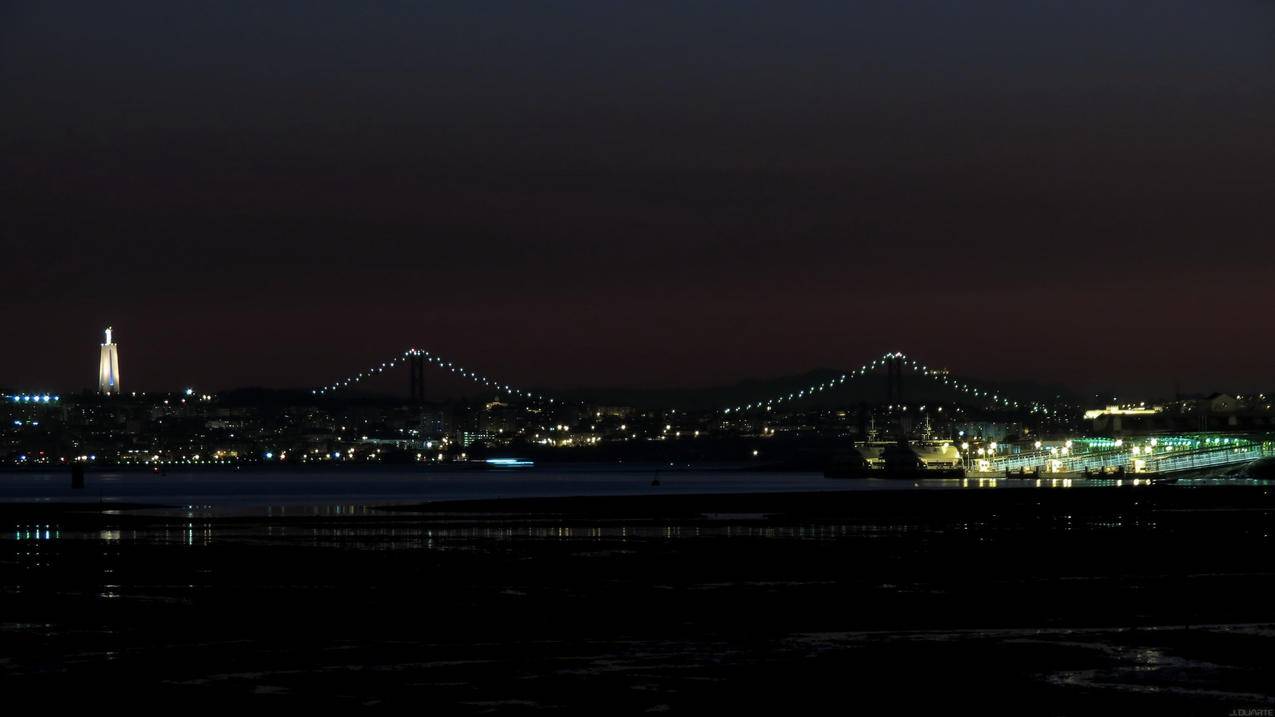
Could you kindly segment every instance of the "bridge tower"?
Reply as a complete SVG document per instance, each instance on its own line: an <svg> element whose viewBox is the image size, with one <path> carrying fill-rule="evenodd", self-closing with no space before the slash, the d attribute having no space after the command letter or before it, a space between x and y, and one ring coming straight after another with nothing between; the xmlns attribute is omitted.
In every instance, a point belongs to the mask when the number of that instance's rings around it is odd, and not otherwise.
<svg viewBox="0 0 1275 717"><path fill-rule="evenodd" d="M903 389L902 385L903 367L902 357L896 355L892 355L886 359L887 377L887 401L891 404L900 403L903 399Z"/></svg>
<svg viewBox="0 0 1275 717"><path fill-rule="evenodd" d="M413 350L409 357L409 402L415 405L423 404L425 400L424 356L422 352Z"/></svg>

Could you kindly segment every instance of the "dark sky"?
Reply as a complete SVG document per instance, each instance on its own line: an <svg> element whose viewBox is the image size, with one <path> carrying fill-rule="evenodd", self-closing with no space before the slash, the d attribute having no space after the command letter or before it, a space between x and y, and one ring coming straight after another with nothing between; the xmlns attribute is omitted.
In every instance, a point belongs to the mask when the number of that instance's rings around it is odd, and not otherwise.
<svg viewBox="0 0 1275 717"><path fill-rule="evenodd" d="M0 278L4 294L0 383L72 391L93 382L101 327L115 324L128 389L318 384L414 344L509 380L541 386L700 385L853 364L896 348L974 376L1053 379L1084 387L1208 390L1275 386L1272 266L1275 261L1275 2L1122 1L610 2L102 2L7 2L0 6Z"/></svg>

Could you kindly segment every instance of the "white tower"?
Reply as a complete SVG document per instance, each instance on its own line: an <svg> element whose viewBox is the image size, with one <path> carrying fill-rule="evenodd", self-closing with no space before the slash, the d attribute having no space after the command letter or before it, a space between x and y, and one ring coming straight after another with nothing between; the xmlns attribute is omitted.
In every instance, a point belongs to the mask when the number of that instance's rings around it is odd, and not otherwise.
<svg viewBox="0 0 1275 717"><path fill-rule="evenodd" d="M101 345L99 367L99 393L108 395L120 393L120 384L119 360L117 347L112 338L112 328L108 327L105 331L105 342Z"/></svg>

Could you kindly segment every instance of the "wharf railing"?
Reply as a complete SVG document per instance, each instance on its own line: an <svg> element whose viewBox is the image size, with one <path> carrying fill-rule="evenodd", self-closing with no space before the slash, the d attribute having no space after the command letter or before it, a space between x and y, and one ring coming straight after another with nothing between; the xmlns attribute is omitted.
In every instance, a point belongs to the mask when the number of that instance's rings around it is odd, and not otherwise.
<svg viewBox="0 0 1275 717"><path fill-rule="evenodd" d="M1171 437L1158 445L1113 445L1109 443L1082 443L1078 441L1066 450L1038 449L968 460L967 465L970 473L988 475L1010 473L1100 473L1121 470L1128 473L1167 473L1248 463L1264 457L1275 456L1275 442L1235 437L1200 437L1189 440Z"/></svg>

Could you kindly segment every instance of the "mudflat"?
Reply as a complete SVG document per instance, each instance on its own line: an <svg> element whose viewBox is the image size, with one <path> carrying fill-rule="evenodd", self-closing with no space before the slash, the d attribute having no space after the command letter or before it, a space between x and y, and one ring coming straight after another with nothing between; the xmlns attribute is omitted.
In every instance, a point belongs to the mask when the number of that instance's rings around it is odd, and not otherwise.
<svg viewBox="0 0 1275 717"><path fill-rule="evenodd" d="M562 711L595 714L733 709L895 711L968 707L985 712L1071 714L1124 710L1158 714L1219 714L1270 707L1275 700L1275 569L1270 559L1275 507L1270 485L1084 489L638 496L451 501L338 514L249 517L126 505L0 504L0 650L6 699L149 708L384 706L461 713Z"/></svg>

